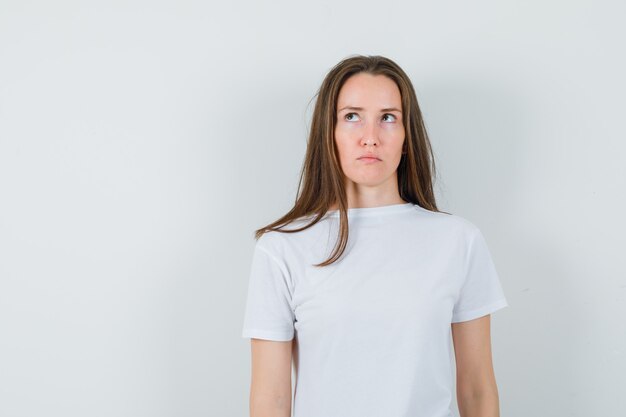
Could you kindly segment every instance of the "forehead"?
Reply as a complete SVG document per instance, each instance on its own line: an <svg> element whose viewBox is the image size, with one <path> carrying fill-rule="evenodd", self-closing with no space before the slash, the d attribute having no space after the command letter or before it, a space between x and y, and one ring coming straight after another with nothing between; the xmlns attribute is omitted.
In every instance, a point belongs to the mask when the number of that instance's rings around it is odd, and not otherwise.
<svg viewBox="0 0 626 417"><path fill-rule="evenodd" d="M337 101L337 107L342 108L343 106L368 107L401 107L401 96L400 91L395 82L386 76L382 75L374 75L367 73L359 73L352 76L346 80L340 90Z"/></svg>

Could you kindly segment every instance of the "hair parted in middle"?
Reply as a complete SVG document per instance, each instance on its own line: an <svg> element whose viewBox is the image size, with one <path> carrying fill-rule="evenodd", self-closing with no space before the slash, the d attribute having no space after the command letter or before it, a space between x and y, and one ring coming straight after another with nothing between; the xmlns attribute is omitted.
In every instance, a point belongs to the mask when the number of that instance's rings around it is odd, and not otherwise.
<svg viewBox="0 0 626 417"><path fill-rule="evenodd" d="M330 258L314 266L327 266L339 259L347 246L348 234L347 199L343 172L340 164L334 136L334 132L337 119L337 101L341 88L348 78L359 73L385 76L394 81L398 87L401 95L404 131L405 137L402 156L397 169L398 188L400 196L404 201L413 203L431 211L442 212L437 208L433 187L433 180L436 176L434 157L421 112L412 83L402 68L389 58L377 55L373 56L353 55L339 62L328 72L316 94L316 101L312 117L305 156L300 176L295 204L289 212L274 222L255 231L256 240L265 232L274 231L286 233L295 233L309 228L322 219L332 205L337 204L340 218L339 237ZM287 224L304 217L311 217L311 222L297 229L283 229Z"/></svg>

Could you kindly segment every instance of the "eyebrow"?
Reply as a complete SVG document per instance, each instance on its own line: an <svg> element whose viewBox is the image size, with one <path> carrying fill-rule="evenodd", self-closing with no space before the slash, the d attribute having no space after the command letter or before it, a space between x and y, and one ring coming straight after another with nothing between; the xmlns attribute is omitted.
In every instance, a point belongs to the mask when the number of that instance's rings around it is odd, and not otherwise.
<svg viewBox="0 0 626 417"><path fill-rule="evenodd" d="M355 110L360 111L365 110L361 107L346 106L341 109L338 110L338 112L340 112L344 110ZM402 111L396 108L384 108L380 110L382 111L380 112L393 112L393 111L397 112L402 113Z"/></svg>

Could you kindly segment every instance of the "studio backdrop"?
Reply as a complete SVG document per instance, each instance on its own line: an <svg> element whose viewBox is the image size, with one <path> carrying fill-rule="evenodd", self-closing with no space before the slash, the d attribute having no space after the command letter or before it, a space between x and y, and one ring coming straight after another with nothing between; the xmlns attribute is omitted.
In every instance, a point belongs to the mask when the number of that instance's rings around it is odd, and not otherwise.
<svg viewBox="0 0 626 417"><path fill-rule="evenodd" d="M250 342L240 336L253 246L253 231L283 215L294 203L316 89L331 66L351 54L383 55L399 63L413 81L435 153L437 198L440 209L469 219L483 231L510 306L492 316L493 359L503 417L550 416L586 417L626 415L626 280L625 111L624 2L612 1L330 1L312 2L114 1L0 1L0 417L118 417L247 416L250 384Z"/></svg>

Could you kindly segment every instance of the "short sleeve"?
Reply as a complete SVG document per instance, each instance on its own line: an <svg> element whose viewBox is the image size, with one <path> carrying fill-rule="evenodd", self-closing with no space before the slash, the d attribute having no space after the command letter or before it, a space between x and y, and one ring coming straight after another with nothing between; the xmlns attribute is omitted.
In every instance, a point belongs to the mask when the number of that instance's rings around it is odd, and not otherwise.
<svg viewBox="0 0 626 417"><path fill-rule="evenodd" d="M245 310L242 337L247 338L255 338L279 341L290 341L294 335L294 324L295 318L291 304L291 297L292 293L289 279L286 269L275 256L257 243L254 250L250 271L246 306Z"/></svg>
<svg viewBox="0 0 626 417"><path fill-rule="evenodd" d="M470 239L467 255L465 277L457 300L454 306L451 323L460 322L471 320L490 314L508 305L495 266L483 235L479 229L475 228Z"/></svg>

